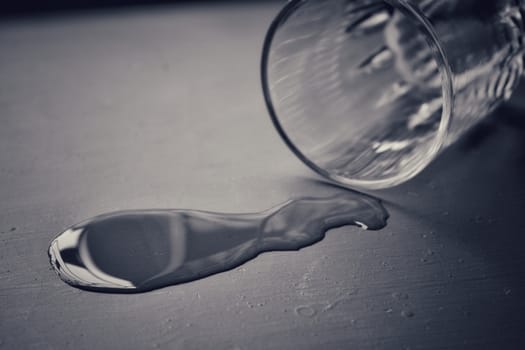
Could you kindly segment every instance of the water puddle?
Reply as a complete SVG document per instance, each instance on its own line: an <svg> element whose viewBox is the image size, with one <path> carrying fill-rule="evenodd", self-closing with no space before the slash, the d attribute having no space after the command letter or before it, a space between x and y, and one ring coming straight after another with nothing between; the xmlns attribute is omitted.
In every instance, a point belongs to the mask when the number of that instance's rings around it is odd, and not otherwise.
<svg viewBox="0 0 525 350"><path fill-rule="evenodd" d="M378 200L355 192L346 191L335 196L319 198L309 197L290 200L263 212L246 214L227 214L193 210L149 210L116 212L102 215L70 227L55 238L50 244L49 253L51 264L61 279L74 287L103 292L142 292L166 286L190 281L234 268L266 251L281 250L296 250L322 240L327 230L346 225L355 225L365 229L376 230L385 227L388 214Z"/></svg>

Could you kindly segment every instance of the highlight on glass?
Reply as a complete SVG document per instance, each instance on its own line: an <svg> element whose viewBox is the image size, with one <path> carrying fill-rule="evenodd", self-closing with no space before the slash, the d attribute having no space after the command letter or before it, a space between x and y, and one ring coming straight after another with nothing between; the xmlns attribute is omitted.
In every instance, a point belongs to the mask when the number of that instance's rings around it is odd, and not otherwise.
<svg viewBox="0 0 525 350"><path fill-rule="evenodd" d="M511 95L521 76L523 69L524 0L292 0L282 9L269 28L263 48L261 74L266 103L276 128L286 143L301 160L318 173L340 184L359 188L376 189L397 185L417 175L447 146L453 142Z"/></svg>

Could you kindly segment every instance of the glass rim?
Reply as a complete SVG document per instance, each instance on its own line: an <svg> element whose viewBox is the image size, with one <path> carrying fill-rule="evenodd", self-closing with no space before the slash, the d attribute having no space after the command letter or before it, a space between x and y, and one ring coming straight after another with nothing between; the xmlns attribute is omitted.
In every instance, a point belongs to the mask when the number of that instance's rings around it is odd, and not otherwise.
<svg viewBox="0 0 525 350"><path fill-rule="evenodd" d="M279 28L298 7L307 2L317 0L291 0L284 6L271 23L264 40L260 68L262 88L266 106L274 126L287 146L300 160L314 171L325 178L339 185L351 188L355 187L373 190L396 186L412 178L422 171L438 154L445 144L453 116L454 92L452 71L446 54L436 32L430 21L418 7L405 0L380 0L383 2L401 11L419 25L418 27L426 39L432 51L440 73L443 99L442 112L438 129L429 149L428 155L410 169L394 176L376 180L355 179L335 174L319 166L305 155L290 139L280 122L272 100L267 69L274 37Z"/></svg>

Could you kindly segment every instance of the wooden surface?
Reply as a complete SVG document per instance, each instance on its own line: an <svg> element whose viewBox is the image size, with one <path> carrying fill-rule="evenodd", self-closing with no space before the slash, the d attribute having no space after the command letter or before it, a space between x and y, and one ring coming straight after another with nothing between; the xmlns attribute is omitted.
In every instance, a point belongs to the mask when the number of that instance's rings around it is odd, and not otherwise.
<svg viewBox="0 0 525 350"><path fill-rule="evenodd" d="M48 265L47 246L54 235L70 225L100 213L132 208L191 208L227 212L259 211L294 196L322 194L336 190L323 184L289 152L274 131L263 104L258 75L259 52L264 33L279 4L246 4L140 9L4 21L0 25L0 348L11 349L327 349L521 349L525 347L525 224L525 123L519 119L520 110L502 109L433 163L429 169L408 184L374 194L384 199L391 216L387 228L373 233L350 227L330 231L322 242L296 252L266 253L236 269L201 280L138 295L108 295L77 290L61 282Z"/></svg>

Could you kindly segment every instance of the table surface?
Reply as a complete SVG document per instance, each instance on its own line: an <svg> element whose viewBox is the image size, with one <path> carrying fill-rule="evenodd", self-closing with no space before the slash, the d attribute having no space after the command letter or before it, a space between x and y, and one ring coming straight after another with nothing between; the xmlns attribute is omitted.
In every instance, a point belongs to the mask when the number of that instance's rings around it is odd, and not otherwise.
<svg viewBox="0 0 525 350"><path fill-rule="evenodd" d="M234 3L111 10L2 21L0 30L0 348L13 349L145 349L149 348L220 349L436 349L525 348L525 222L525 122L520 119L520 91L512 106L501 109L437 159L422 175L396 188L374 192L384 203L391 216L387 228L375 232L348 227L330 231L322 242L298 251L265 253L238 268L193 282L135 295L101 294L79 290L64 284L49 267L47 245L57 233L72 224L107 211L140 208L190 208L226 212L260 211L294 196L323 195L337 190L324 184L289 152L274 130L263 103L258 74L259 54L265 30L280 4Z"/></svg>

